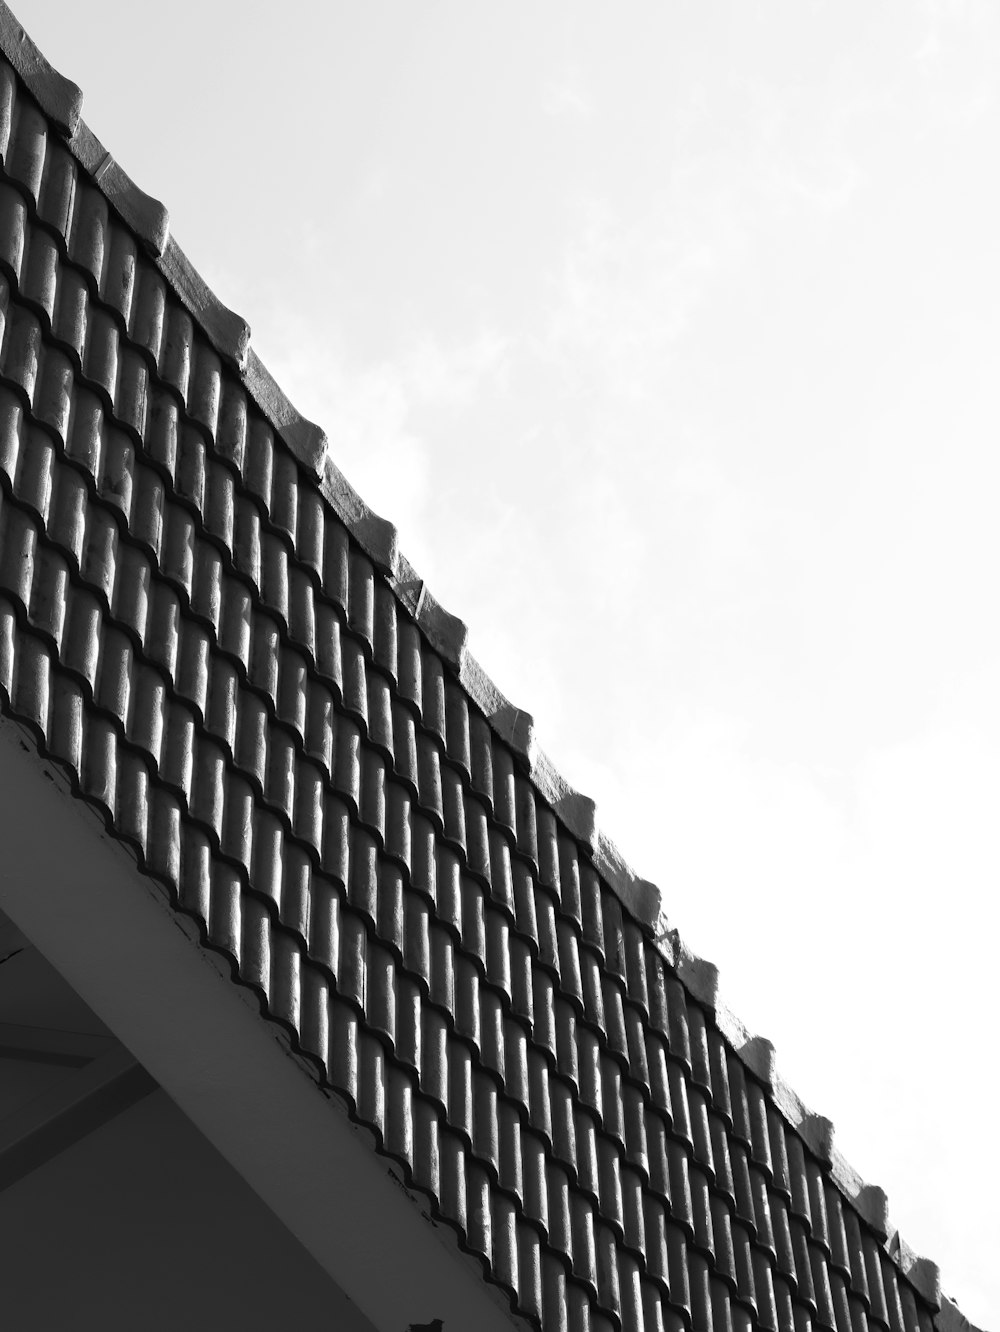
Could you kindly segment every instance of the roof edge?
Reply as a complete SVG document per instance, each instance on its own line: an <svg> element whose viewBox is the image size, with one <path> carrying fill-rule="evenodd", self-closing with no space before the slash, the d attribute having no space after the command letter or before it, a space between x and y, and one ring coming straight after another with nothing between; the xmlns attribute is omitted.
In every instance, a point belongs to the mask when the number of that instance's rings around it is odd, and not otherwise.
<svg viewBox="0 0 1000 1332"><path fill-rule="evenodd" d="M940 1311L942 1302L941 1279L940 1269L937 1263L930 1259L916 1254L905 1242L901 1242L900 1263L901 1269L910 1282L929 1303Z"/></svg>
<svg viewBox="0 0 1000 1332"><path fill-rule="evenodd" d="M531 775L537 758L533 716L509 701L473 656L467 651L462 655L458 676L460 683L482 712L493 730L512 750L523 773Z"/></svg>
<svg viewBox="0 0 1000 1332"><path fill-rule="evenodd" d="M222 303L196 270L172 235L167 237L158 258L160 271L180 295L183 302L192 316L205 331L219 355L231 363L244 375L247 388L252 394L253 388L249 382L251 330L247 321ZM255 366L257 374L265 373L258 359Z"/></svg>
<svg viewBox="0 0 1000 1332"><path fill-rule="evenodd" d="M250 345L247 352L242 378L248 392L293 454L313 479L322 482L327 451L327 437L320 427L309 421L296 409ZM202 325L203 330L215 346L211 329Z"/></svg>
<svg viewBox="0 0 1000 1332"><path fill-rule="evenodd" d="M715 964L693 953L680 940L677 967L680 978L690 993L705 1007L714 1011L718 1008L719 971Z"/></svg>
<svg viewBox="0 0 1000 1332"><path fill-rule="evenodd" d="M160 259L166 249L169 232L169 216L164 204L141 190L84 122L79 120L67 144L74 157L93 179L107 199L155 258Z"/></svg>
<svg viewBox="0 0 1000 1332"><path fill-rule="evenodd" d="M0 0L0 48L32 96L63 136L68 139L75 133L82 117L83 93L79 86L54 69L28 35L8 6Z"/></svg>
<svg viewBox="0 0 1000 1332"><path fill-rule="evenodd" d="M658 886L651 881L638 876L621 854L614 842L599 830L597 846L594 855L594 863L607 880L622 902L645 929L649 936L654 937L657 925L662 913L662 894Z"/></svg>
<svg viewBox="0 0 1000 1332"><path fill-rule="evenodd" d="M379 515L366 504L341 471L326 454L327 438L320 428L303 422L313 431L320 432L305 445L318 453L322 443L323 454L319 472L320 491L379 571L387 575L395 588L399 570L398 531L394 524ZM422 584L417 606L425 594ZM293 452L303 462L303 455L293 448Z"/></svg>
<svg viewBox="0 0 1000 1332"><path fill-rule="evenodd" d="M447 611L428 590L425 582L402 555L397 556L395 575L390 575L390 582L399 600L410 613L430 643L456 674L460 674L468 643L468 628L464 621Z"/></svg>

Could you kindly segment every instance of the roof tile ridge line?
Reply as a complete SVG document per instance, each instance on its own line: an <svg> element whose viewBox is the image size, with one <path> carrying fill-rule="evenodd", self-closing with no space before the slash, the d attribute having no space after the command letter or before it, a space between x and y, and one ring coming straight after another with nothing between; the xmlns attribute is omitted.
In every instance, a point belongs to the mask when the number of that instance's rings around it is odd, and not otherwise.
<svg viewBox="0 0 1000 1332"><path fill-rule="evenodd" d="M282 436L302 463L309 465L321 493L348 530L382 574L386 575L400 600L415 614L418 609L424 615L423 604L427 598L422 583L407 563L407 577L401 581L398 576L401 568L397 527L369 507L329 456L326 434L296 414L299 423L281 429ZM286 406L295 410L268 375L277 395ZM251 349L250 360L266 375L259 361ZM406 596L400 595L399 587L405 588ZM305 455L310 452L312 456L311 464Z"/></svg>
<svg viewBox="0 0 1000 1332"><path fill-rule="evenodd" d="M254 385L250 382L251 330L247 320L225 305L203 279L173 236L168 234L162 251L157 257L157 266L203 331L215 350L238 369L249 392L254 395ZM258 358L254 363L260 372L264 370Z"/></svg>
<svg viewBox="0 0 1000 1332"><path fill-rule="evenodd" d="M561 774L547 754L534 745L529 752L529 775L537 790L552 808L558 819L570 834L587 848L599 873L622 903L649 934L653 933L662 914L662 900L659 888L650 881L638 875L621 854L613 841L598 828L596 801L572 787Z"/></svg>
<svg viewBox="0 0 1000 1332"><path fill-rule="evenodd" d="M463 651L459 661L458 680L469 697L482 712L494 733L512 749L523 771L569 833L588 850L596 868L622 903L648 933L652 934L661 915L661 894L656 885L638 876L623 858L614 843L598 830L595 801L571 786L536 743L534 716L510 702L470 652Z"/></svg>
<svg viewBox="0 0 1000 1332"><path fill-rule="evenodd" d="M553 809L557 817L570 834L586 846L592 856L598 851L599 835L597 826L596 801L571 787L546 753L537 748L534 752L531 774L537 788Z"/></svg>
<svg viewBox="0 0 1000 1332"><path fill-rule="evenodd" d="M777 1071L775 1046L768 1038L753 1034L727 1005L718 998L718 968L691 952L664 915L655 934L654 943L693 998L703 1006L714 1011L716 1026L734 1053L751 1073L770 1090L774 1105L830 1177L848 1202L876 1235L884 1249L911 1286L935 1309L941 1308L940 1268L932 1259L917 1255L890 1225L886 1192L878 1185L865 1182L834 1146L834 1125L830 1119L811 1110Z"/></svg>
<svg viewBox="0 0 1000 1332"><path fill-rule="evenodd" d="M767 1038L752 1034L724 1003L718 1003L715 1014L716 1025L739 1059L771 1091L773 1104L828 1174L847 1202L876 1235L903 1275L926 1302L936 1309L941 1306L940 1270L933 1260L915 1255L892 1229L889 1219L887 1194L879 1185L867 1183L834 1146L834 1125L830 1119L809 1109L794 1090L776 1070L775 1048ZM675 949L684 950L675 931L671 937Z"/></svg>
<svg viewBox="0 0 1000 1332"><path fill-rule="evenodd" d="M623 904L651 935L661 914L660 891L655 885L639 877L624 860L612 842L598 830L595 801L571 786L536 743L534 716L510 702L474 657L466 650L460 660L459 681L467 694L483 714L494 733L512 749L523 771L569 833L583 845L592 857L595 866Z"/></svg>
<svg viewBox="0 0 1000 1332"><path fill-rule="evenodd" d="M80 87L57 71L47 60L7 5L0 0L0 48L31 95L65 139L75 135L82 113L83 93Z"/></svg>
<svg viewBox="0 0 1000 1332"><path fill-rule="evenodd" d="M934 1260L917 1254L906 1242L890 1221L888 1196L881 1186L865 1181L837 1149L833 1148L829 1153L828 1166L830 1178L843 1195L878 1238L883 1248L909 1283L929 1305L938 1311L942 1306L940 1267ZM791 1090L782 1084L783 1089L802 1109L805 1120L823 1118L809 1113ZM790 1121L798 1128L783 1106L778 1106ZM804 1140L810 1145L808 1136L803 1133Z"/></svg>
<svg viewBox="0 0 1000 1332"><path fill-rule="evenodd" d="M396 597L410 614L431 645L459 676L468 646L468 627L464 621L446 610L429 591L425 582L405 557L397 552L389 576L389 584ZM385 521L368 511L377 524ZM341 478L344 487L351 489L345 478ZM395 535L395 528L388 524L389 529Z"/></svg>
<svg viewBox="0 0 1000 1332"><path fill-rule="evenodd" d="M752 1034L725 1003L718 1003L715 1010L716 1026L739 1059L771 1091L773 1104L828 1174L846 1200L875 1234L902 1274L927 1303L937 1310L941 1305L940 1269L933 1260L915 1254L892 1227L889 1220L887 1195L879 1185L866 1182L834 1146L834 1125L830 1119L809 1109L795 1091L776 1070L775 1047L767 1038ZM669 937L674 949L675 966L684 981L683 959L686 949L674 930Z"/></svg>
<svg viewBox="0 0 1000 1332"><path fill-rule="evenodd" d="M595 865L613 888L621 901L626 905L650 936L654 936L657 926L663 915L662 892L655 883L638 875L626 860L612 839L602 831L598 831L594 857Z"/></svg>
<svg viewBox="0 0 1000 1332"><path fill-rule="evenodd" d="M536 743L534 716L509 701L465 645L468 631L464 622L442 610L426 591L407 562L403 561L411 582L396 581L397 596L405 586L410 592L418 582L425 609L417 622L426 630L438 626L428 622L432 616L444 616L461 650L450 658L465 692L483 714L494 733L511 748L525 774L571 836L578 840L590 854L596 867L623 904L651 935L661 915L661 894L656 885L638 876L622 857L614 843L598 830L595 800L572 787Z"/></svg>
<svg viewBox="0 0 1000 1332"><path fill-rule="evenodd" d="M523 772L532 777L538 751L535 735L535 724L532 714L510 702L471 653L467 651L462 654L458 672L459 683L481 711L492 729L512 750Z"/></svg>

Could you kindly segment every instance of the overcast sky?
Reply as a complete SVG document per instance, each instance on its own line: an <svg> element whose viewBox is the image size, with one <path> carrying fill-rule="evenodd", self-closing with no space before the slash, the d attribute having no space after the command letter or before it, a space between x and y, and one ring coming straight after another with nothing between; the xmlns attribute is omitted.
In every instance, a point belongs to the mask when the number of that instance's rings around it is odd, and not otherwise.
<svg viewBox="0 0 1000 1332"><path fill-rule="evenodd" d="M570 782L597 799L599 822L639 872L661 885L672 924L720 969L725 1002L777 1047L779 1070L813 1108L835 1121L838 1146L866 1179L884 1186L903 1239L941 1264L944 1289L984 1328L1000 1320L996 1054L1000 769L998 354L1000 350L1000 5L956 0L605 3L337 2L15 0L15 11L52 62L85 89L84 118L138 184L168 205L174 235L221 299L250 320L255 348L297 406L329 432L334 459L371 506L398 524L402 549L443 604L470 624L470 649L512 701L534 714L539 741Z"/></svg>

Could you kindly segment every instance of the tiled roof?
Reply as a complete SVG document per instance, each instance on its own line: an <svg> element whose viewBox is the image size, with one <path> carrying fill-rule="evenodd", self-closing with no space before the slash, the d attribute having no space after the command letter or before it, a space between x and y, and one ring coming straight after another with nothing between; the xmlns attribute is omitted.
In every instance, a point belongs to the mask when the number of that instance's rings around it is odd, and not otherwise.
<svg viewBox="0 0 1000 1332"><path fill-rule="evenodd" d="M635 877L595 826L593 803L569 789L535 746L530 717L505 701L467 652L465 626L438 606L397 549L394 529L365 506L327 457L323 432L300 417L251 351L246 324L219 304L172 241L164 208L140 193L80 120L80 92L48 67L4 7L0 28L0 306L0 711L28 726L51 758L216 950L362 1124L530 1325L552 1332L680 1332L681 1328L921 1332L957 1326L932 1264L911 1254L888 1223L883 1191L860 1181L833 1148L830 1122L808 1112L774 1073L771 1045L749 1035L717 1001L715 971L665 930L656 888Z"/></svg>

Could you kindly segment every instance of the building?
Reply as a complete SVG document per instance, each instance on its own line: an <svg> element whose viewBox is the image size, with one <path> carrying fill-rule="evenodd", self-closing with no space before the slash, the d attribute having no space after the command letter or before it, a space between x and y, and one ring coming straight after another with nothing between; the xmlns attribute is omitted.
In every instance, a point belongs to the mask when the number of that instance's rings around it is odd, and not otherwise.
<svg viewBox="0 0 1000 1332"><path fill-rule="evenodd" d="M593 803L567 787L535 744L530 717L503 698L467 651L464 625L438 605L398 549L394 528L366 507L255 355L245 322L219 304L171 237L165 208L142 194L81 120L81 92L52 70L4 6L0 28L0 270L3 289L0 376L0 1044L5 1076L0 1127L0 1229L6 1317L13 1327L287 1327L323 1321L346 1332L526 1328L555 1332L958 1332L968 1324L943 1297L935 1264L910 1252L888 1220L883 1191L860 1180L835 1150L830 1122L807 1110L775 1073L772 1049L718 1003L715 970L663 930L658 890L634 876L595 825Z"/></svg>

